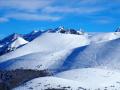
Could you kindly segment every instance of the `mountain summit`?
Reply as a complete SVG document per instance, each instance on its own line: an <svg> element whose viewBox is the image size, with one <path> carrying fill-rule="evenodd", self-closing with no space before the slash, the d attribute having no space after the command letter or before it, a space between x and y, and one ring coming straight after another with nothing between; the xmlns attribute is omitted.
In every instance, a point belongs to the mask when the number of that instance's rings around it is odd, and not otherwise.
<svg viewBox="0 0 120 90"><path fill-rule="evenodd" d="M15 50L20 47L23 46L29 42L24 39L24 38L17 34L13 34L8 37L2 40L7 40L3 43L5 44L0 48L0 55L2 55L10 52Z"/></svg>
<svg viewBox="0 0 120 90"><path fill-rule="evenodd" d="M69 34L73 34L80 35L84 34L84 32L80 30L70 29L72 28L68 29L66 29L62 26L59 26L58 28L50 30L47 32L58 33Z"/></svg>
<svg viewBox="0 0 120 90"><path fill-rule="evenodd" d="M21 35L16 33L14 33L6 37L0 41L0 44L3 44L4 45L9 43L15 40L19 37L21 37Z"/></svg>
<svg viewBox="0 0 120 90"><path fill-rule="evenodd" d="M118 27L115 32L120 32L120 27Z"/></svg>

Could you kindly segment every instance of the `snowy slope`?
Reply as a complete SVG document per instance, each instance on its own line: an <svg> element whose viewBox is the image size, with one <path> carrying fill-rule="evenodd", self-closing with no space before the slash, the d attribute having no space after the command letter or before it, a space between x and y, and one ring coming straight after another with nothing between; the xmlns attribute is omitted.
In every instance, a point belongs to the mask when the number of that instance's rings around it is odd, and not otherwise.
<svg viewBox="0 0 120 90"><path fill-rule="evenodd" d="M13 52L7 54L0 57L0 62L2 62L6 60L14 58L25 55L33 53L42 52L51 53L67 49L69 50L77 47L83 46L89 44L89 41L86 35L73 35L69 34L69 35L57 33L46 33L44 34L43 34L31 42L24 46L20 48Z"/></svg>
<svg viewBox="0 0 120 90"><path fill-rule="evenodd" d="M60 68L60 67L64 62L66 58L71 52L73 50L69 51L71 50L62 50L62 51L51 53L34 53L23 56L9 60L0 64L0 69L4 70L8 70L23 69L30 69L37 70L35 69L40 70L46 70L44 69L54 70Z"/></svg>
<svg viewBox="0 0 120 90"><path fill-rule="evenodd" d="M82 69L74 69L59 73L60 74L54 75L57 77L66 79L80 82L82 87L85 88L92 90L94 90L98 88L108 87L113 85L117 85L117 81L118 83L120 80L120 72L104 69L90 68L86 68ZM119 83L118 85L120 86Z"/></svg>
<svg viewBox="0 0 120 90"><path fill-rule="evenodd" d="M46 89L50 90L48 89L53 90L55 90L53 88L57 89L58 90L72 90L70 89L74 90L78 90L76 89L80 90L84 90L80 85L80 83L76 81L64 79L55 77L45 77L41 78L37 78L30 81L12 90L31 90L29 89L36 90L48 90Z"/></svg>
<svg viewBox="0 0 120 90"><path fill-rule="evenodd" d="M114 39L116 40L105 41L107 42L97 43L91 44L87 46L74 49L73 51L65 61L65 62L62 67L67 68L65 69L77 68L92 67L98 67L98 66L106 68L116 69L120 69L119 67L120 65L119 59L120 61L120 54L119 56L120 50L120 39ZM82 53L81 51L82 49Z"/></svg>
<svg viewBox="0 0 120 90"><path fill-rule="evenodd" d="M119 38L120 38L120 32L110 32L108 33L95 33L91 36L90 41L91 39L91 43L98 43L112 40Z"/></svg>
<svg viewBox="0 0 120 90"><path fill-rule="evenodd" d="M27 82L27 83L24 84L12 90L27 90L31 89L36 90L44 90L50 88L50 89L57 88L55 89L72 90L70 89L75 90L86 90L84 89L91 90L105 90L105 88L109 88L109 90L119 90L120 84L119 85L120 77L120 73L116 71L107 70L101 69L91 68L88 68L84 69L75 69L68 71L64 71L66 72L59 73L53 77L49 77L37 78ZM115 86L117 87L112 87Z"/></svg>

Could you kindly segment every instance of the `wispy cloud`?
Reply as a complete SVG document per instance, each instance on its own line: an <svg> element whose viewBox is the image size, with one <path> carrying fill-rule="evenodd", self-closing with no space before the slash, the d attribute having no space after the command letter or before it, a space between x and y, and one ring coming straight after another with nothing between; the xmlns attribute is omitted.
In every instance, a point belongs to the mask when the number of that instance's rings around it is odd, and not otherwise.
<svg viewBox="0 0 120 90"><path fill-rule="evenodd" d="M95 15L86 17L87 18L89 18L87 19L93 23L98 24L109 24L114 22L116 20L112 17L108 17L100 15L102 16L93 16Z"/></svg>
<svg viewBox="0 0 120 90"><path fill-rule="evenodd" d="M0 20L1 22L5 21L9 21L9 19L25 20L44 21L50 20L51 21L56 21L62 18L61 16L56 16L48 14L41 13L41 10L47 6L52 5L52 4L54 0L7 0L9 1L4 0L0 0L0 10L2 10L3 9L5 13L3 14L1 20Z"/></svg>
<svg viewBox="0 0 120 90"><path fill-rule="evenodd" d="M2 17L0 17L0 23L7 22L9 21L8 18Z"/></svg>
<svg viewBox="0 0 120 90"><path fill-rule="evenodd" d="M110 19L96 19L98 20L93 20L94 23L103 24L108 24L112 22Z"/></svg>
<svg viewBox="0 0 120 90"><path fill-rule="evenodd" d="M52 4L53 2L53 0L0 0L0 8L9 9L7 8L12 9L23 10L33 12L43 8L47 6Z"/></svg>
<svg viewBox="0 0 120 90"><path fill-rule="evenodd" d="M116 3L118 5L117 1L118 2L120 0L110 0L112 1L106 0L73 0L0 0L0 13L3 13L0 16L0 22L6 22L11 20L9 19L26 20L44 21L50 21L48 20L55 21L60 20L67 17L65 16L68 15L74 14L79 16L80 15L85 16L97 14L105 12L110 12L112 9L112 13L114 13L113 7L112 6L116 7ZM101 22L106 22L103 20L101 20Z"/></svg>
<svg viewBox="0 0 120 90"><path fill-rule="evenodd" d="M62 7L58 6L60 7L46 7L46 8L42 10L42 12L47 13L64 13L69 14L70 13L83 14L90 14L102 11L106 8L99 7L93 8L95 7Z"/></svg>
<svg viewBox="0 0 120 90"><path fill-rule="evenodd" d="M45 20L55 21L61 19L61 17L57 16L44 15L38 14L22 13L11 13L13 14L9 14L5 16L6 18L11 19L23 20L27 20L31 21L29 20L36 21L47 21Z"/></svg>

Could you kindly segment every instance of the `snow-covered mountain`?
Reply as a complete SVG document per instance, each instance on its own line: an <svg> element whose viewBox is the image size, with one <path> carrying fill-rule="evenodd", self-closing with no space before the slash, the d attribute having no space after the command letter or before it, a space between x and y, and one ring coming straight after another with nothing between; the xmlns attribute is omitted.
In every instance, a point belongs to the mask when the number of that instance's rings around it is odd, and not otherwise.
<svg viewBox="0 0 120 90"><path fill-rule="evenodd" d="M44 33L44 31L40 31L39 29L39 31L35 30L27 34L20 34L14 33L6 37L1 40L0 41L0 56L10 52L28 43L29 42L30 42L39 36L43 33Z"/></svg>
<svg viewBox="0 0 120 90"><path fill-rule="evenodd" d="M6 37L1 40L0 39L0 44L3 44L4 45L9 43L15 40L19 37L21 37L21 34L14 33Z"/></svg>
<svg viewBox="0 0 120 90"><path fill-rule="evenodd" d="M19 35L13 34L15 35L10 35L9 37L5 38L5 43L4 41L0 42L3 44L1 44L2 46L0 48L0 55L3 55L12 51L16 50L18 48L23 46L29 42L27 41ZM3 38L3 40L4 40L4 39Z"/></svg>
<svg viewBox="0 0 120 90"><path fill-rule="evenodd" d="M27 90L31 89L36 90L50 90L58 89L67 90L86 90L84 89L93 90L103 90L107 88L110 88L107 90L119 90L120 84L119 85L120 79L120 61L119 63L120 57L120 32L98 33L87 33L82 31L78 31L73 29L65 29L64 27L60 27L52 30L42 31L35 31L25 35L21 35L14 40L9 43L9 47L12 48L12 52L7 53L1 56L0 57L0 70L6 70L10 71L15 70L31 70L36 71L47 70L47 71L52 73L54 75L47 77L37 77L36 79L32 78L33 79L20 86L15 88L14 90ZM16 48L18 49L13 49Z"/></svg>
<svg viewBox="0 0 120 90"><path fill-rule="evenodd" d="M18 38L9 44L9 48L12 49L12 50L17 48L28 43L29 42L25 40L21 37L18 37Z"/></svg>
<svg viewBox="0 0 120 90"><path fill-rule="evenodd" d="M81 35L86 34L82 31L77 31L73 29L63 29L65 28L61 26L55 29L49 29L45 31L41 30L35 30L27 34L20 34L14 33L8 36L1 40L0 41L0 56L6 53L13 51L13 49L9 47L11 43L13 43L16 39L20 37L21 38L25 40L26 42L30 42L38 37L43 34L47 32L52 33L57 33L72 34Z"/></svg>
<svg viewBox="0 0 120 90"><path fill-rule="evenodd" d="M1 62L14 58L14 59L16 63L15 57L17 60L17 57L20 58L24 57L25 54L26 59L22 61L27 61L29 62L27 58L31 58L35 59L30 61L33 62L31 63L36 62L35 60L39 60L39 61L44 59L44 61L46 60L46 64L50 64L52 63L47 63L48 62L52 60L52 61L56 60L63 59L62 57L66 57L68 53L69 54L72 48L73 50L74 48L82 46L87 45L89 44L89 40L87 36L85 35L73 35L69 34L53 33L45 33L43 34L39 37L34 40L35 41L30 42L26 45L20 48L13 52L11 52L7 54L0 57L0 62ZM25 51L25 52L22 51L26 50ZM33 66L32 68L34 68ZM23 57L20 57L21 56Z"/></svg>

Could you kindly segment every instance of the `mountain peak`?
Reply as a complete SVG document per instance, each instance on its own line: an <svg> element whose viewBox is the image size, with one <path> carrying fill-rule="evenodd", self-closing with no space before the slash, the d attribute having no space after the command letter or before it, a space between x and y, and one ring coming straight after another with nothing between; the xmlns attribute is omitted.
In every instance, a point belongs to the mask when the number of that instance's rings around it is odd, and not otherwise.
<svg viewBox="0 0 120 90"><path fill-rule="evenodd" d="M21 38L21 35L16 33L14 33L11 35L12 41L13 41L19 38L20 36Z"/></svg>
<svg viewBox="0 0 120 90"><path fill-rule="evenodd" d="M83 29L77 30L70 28L71 29L66 29L62 26L57 27L59 28L53 29L48 30L48 32L54 33L58 33L69 34L73 34L80 35L84 34Z"/></svg>
<svg viewBox="0 0 120 90"><path fill-rule="evenodd" d="M115 32L120 32L120 27L118 27Z"/></svg>
<svg viewBox="0 0 120 90"><path fill-rule="evenodd" d="M12 34L7 37L3 39L2 39L0 43L3 44L7 44L15 40L19 37L21 37L21 35L16 33L14 33Z"/></svg>
<svg viewBox="0 0 120 90"><path fill-rule="evenodd" d="M12 38L9 40L12 40L8 42L3 45L4 46L0 48L0 56L4 54L8 53L15 50L20 47L28 43L28 41L26 41L23 37L19 36L17 34L13 34L9 36L13 36L9 38ZM8 40L7 38L6 40Z"/></svg>
<svg viewBox="0 0 120 90"><path fill-rule="evenodd" d="M64 28L64 26L59 26L58 28L59 30L63 30Z"/></svg>
<svg viewBox="0 0 120 90"><path fill-rule="evenodd" d="M40 32L40 30L34 30L30 33L33 34Z"/></svg>
<svg viewBox="0 0 120 90"><path fill-rule="evenodd" d="M21 37L17 37L17 39L10 43L9 48L11 49L15 49L21 46L22 45L24 45L28 43L28 41L27 41Z"/></svg>

